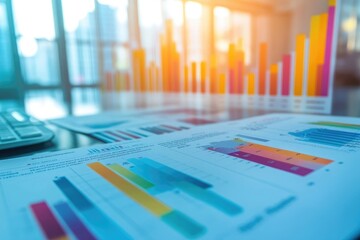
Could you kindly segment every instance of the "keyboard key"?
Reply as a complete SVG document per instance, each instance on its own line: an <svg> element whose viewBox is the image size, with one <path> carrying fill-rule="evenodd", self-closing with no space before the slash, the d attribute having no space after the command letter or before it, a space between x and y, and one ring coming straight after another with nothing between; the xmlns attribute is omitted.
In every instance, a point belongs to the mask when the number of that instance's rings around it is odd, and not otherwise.
<svg viewBox="0 0 360 240"><path fill-rule="evenodd" d="M20 137L23 138L27 138L38 137L42 135L42 133L38 128L31 126L29 127L25 127L15 128L15 130Z"/></svg>
<svg viewBox="0 0 360 240"><path fill-rule="evenodd" d="M8 135L10 136L0 136L0 141L2 142L6 142L16 140L16 137L12 135Z"/></svg>

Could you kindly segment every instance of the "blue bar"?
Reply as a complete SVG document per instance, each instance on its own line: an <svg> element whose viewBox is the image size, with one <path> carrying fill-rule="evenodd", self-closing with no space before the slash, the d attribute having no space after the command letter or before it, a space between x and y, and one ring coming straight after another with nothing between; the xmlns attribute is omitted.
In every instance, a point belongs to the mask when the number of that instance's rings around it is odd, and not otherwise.
<svg viewBox="0 0 360 240"><path fill-rule="evenodd" d="M128 161L132 163L137 167L129 169L148 179L155 184L155 188L157 192L162 192L171 190L175 188L178 188L183 191L195 198L207 204L228 215L235 215L240 213L244 210L240 206L213 192L208 189L211 185L194 178L158 163L146 158L140 159L132 159Z"/></svg>
<svg viewBox="0 0 360 240"><path fill-rule="evenodd" d="M93 235L75 213L66 202L60 202L62 203L55 204L54 207L55 209L66 224L68 227L70 229L77 239L82 240L95 240L97 239Z"/></svg>
<svg viewBox="0 0 360 240"><path fill-rule="evenodd" d="M95 133L90 136L92 136L106 143L111 143L115 142L114 140L99 134L100 133Z"/></svg>
<svg viewBox="0 0 360 240"><path fill-rule="evenodd" d="M121 227L116 224L107 216L100 210L81 192L65 177L61 177L53 181L57 186L68 199L82 215L87 221L92 228L95 234L105 239L132 239Z"/></svg>
<svg viewBox="0 0 360 240"><path fill-rule="evenodd" d="M149 132L154 134L159 135L163 134L164 132L157 130L159 129L151 128L140 128L141 130Z"/></svg>
<svg viewBox="0 0 360 240"><path fill-rule="evenodd" d="M171 178L168 180L172 180L190 182L202 188L208 188L212 187L212 185L197 179L193 177L178 171L156 162L148 158L142 158L140 159L130 159L129 162L134 164L135 165L139 166L144 167L148 166L152 168L157 169L162 172L164 176L167 176Z"/></svg>

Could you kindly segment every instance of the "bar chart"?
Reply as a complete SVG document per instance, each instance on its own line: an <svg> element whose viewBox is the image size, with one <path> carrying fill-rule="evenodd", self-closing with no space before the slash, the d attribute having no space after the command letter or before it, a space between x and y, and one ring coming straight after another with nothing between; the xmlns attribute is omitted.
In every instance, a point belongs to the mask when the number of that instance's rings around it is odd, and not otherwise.
<svg viewBox="0 0 360 240"><path fill-rule="evenodd" d="M360 133L349 132L345 131L327 129L323 128L312 128L306 130L294 132L289 132L289 135L296 137L299 140L305 142L313 143L330 146L339 148L343 147L354 148L358 149L360 146ZM350 124L344 126L340 125L342 127L349 127ZM334 125L334 123L331 123L330 126ZM340 126L337 123L336 126ZM355 126L350 125L351 127Z"/></svg>
<svg viewBox="0 0 360 240"><path fill-rule="evenodd" d="M331 160L322 158L277 148L270 147L245 141L238 138L236 139L212 143L205 148L208 150L213 151L249 161L290 173L301 176L305 176L333 162Z"/></svg>
<svg viewBox="0 0 360 240"><path fill-rule="evenodd" d="M245 63L245 50L241 44L230 43L228 47L227 70L220 69L217 65L218 60L215 55L209 56L208 60L184 62L180 51L173 37L173 24L170 20L166 22L165 32L160 36L159 50L160 54L160 60L147 63L147 54L144 48L132 50L132 69L130 73L132 84L125 83L125 78L121 78L112 73L107 73L107 86L120 86L115 89L110 87L104 87L104 89L120 92L125 91L132 91L142 93L179 93L187 95L196 95L226 96L230 98L230 102L236 100L238 105L242 103L242 107L273 109L279 108L284 110L308 112L330 112L332 86L336 52L337 14L336 0L330 0L328 11L311 17L309 34L302 33L297 35L294 50L284 54L277 62L269 62L272 46L265 42L259 43L256 59L256 65L250 68ZM237 96L241 98L231 98Z"/></svg>

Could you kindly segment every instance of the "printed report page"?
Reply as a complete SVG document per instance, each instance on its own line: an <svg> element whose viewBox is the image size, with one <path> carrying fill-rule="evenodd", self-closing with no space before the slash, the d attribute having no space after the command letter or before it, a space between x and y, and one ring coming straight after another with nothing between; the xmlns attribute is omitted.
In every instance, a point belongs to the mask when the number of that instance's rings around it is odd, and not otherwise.
<svg viewBox="0 0 360 240"><path fill-rule="evenodd" d="M0 239L53 239L58 238L81 239L319 239L346 239L354 237L360 231L360 190L357 186L360 182L360 125L357 118L280 114L273 114L247 119L209 125L142 140L100 145L84 148L41 154L0 162Z"/></svg>

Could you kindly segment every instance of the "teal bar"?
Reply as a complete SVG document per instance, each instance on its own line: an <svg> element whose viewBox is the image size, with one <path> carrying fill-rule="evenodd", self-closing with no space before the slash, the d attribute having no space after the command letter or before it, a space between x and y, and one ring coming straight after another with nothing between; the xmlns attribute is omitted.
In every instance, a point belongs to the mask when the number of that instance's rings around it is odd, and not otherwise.
<svg viewBox="0 0 360 240"><path fill-rule="evenodd" d="M176 183L176 186L188 194L197 199L208 204L208 205L212 206L222 212L229 215L235 215L239 214L244 211L241 207L234 203L213 192L206 190L203 189L195 185L187 183L188 182L178 182L180 183Z"/></svg>
<svg viewBox="0 0 360 240"><path fill-rule="evenodd" d="M207 229L203 226L197 223L196 222L180 212L176 211L172 211L161 217L162 221L163 221L175 229L187 238L195 238L199 237L205 233Z"/></svg>

